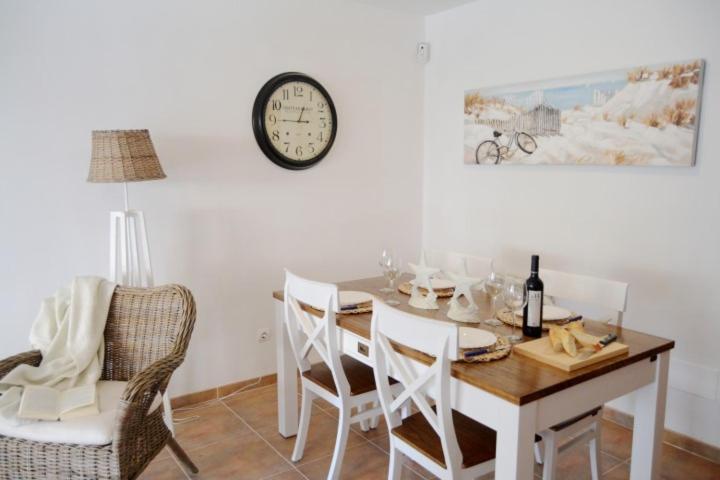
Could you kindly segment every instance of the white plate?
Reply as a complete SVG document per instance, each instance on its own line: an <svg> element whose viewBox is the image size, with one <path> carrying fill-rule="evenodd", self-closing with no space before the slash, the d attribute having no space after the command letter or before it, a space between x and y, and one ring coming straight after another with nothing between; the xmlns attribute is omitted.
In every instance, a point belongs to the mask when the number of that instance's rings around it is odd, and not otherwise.
<svg viewBox="0 0 720 480"><path fill-rule="evenodd" d="M497 343L497 336L491 332L479 328L459 327L458 332L458 339L459 347L463 349L480 348L489 347Z"/></svg>
<svg viewBox="0 0 720 480"><path fill-rule="evenodd" d="M455 283L447 279L433 278L431 280L431 284L434 290L443 290L453 288L455 287ZM415 278L410 282L413 286L415 283Z"/></svg>
<svg viewBox="0 0 720 480"><path fill-rule="evenodd" d="M341 306L354 305L372 301L372 296L370 293L358 291L339 291L339 302Z"/></svg>
<svg viewBox="0 0 720 480"><path fill-rule="evenodd" d="M572 315L572 312L566 309L557 306L551 305L543 305L543 321L557 321L564 320L568 318ZM514 315L522 317L523 315L523 310L516 310Z"/></svg>

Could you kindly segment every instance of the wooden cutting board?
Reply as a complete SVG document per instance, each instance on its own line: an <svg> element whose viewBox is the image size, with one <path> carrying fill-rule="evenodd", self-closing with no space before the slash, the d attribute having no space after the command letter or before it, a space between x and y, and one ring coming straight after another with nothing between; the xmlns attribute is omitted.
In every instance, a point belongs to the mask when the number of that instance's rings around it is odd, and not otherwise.
<svg viewBox="0 0 720 480"><path fill-rule="evenodd" d="M555 352L552 347L549 337L544 337L539 339L515 345L512 350L517 354L525 356L563 370L569 372L574 371L607 359L628 353L629 348L627 345L616 342L612 343L598 352L587 349L579 350L577 357L572 357L564 352Z"/></svg>

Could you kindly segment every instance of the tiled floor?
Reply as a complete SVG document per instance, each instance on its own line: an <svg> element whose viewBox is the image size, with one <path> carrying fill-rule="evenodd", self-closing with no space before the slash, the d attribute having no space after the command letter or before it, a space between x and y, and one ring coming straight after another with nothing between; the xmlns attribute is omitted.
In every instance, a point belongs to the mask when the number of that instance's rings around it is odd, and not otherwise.
<svg viewBox="0 0 720 480"><path fill-rule="evenodd" d="M329 404L318 402L314 410L304 458L296 464L289 461L295 439L285 439L278 434L276 420L277 404L275 386L270 386L237 394L225 400L177 410L175 414L178 441L186 450L201 471L198 475L187 475L166 448L150 465L140 478L145 479L226 479L319 480L325 478L333 450L336 430L336 411ZM382 421L379 429L364 433L356 425L349 439L343 466L343 479L379 480L387 478L387 463L388 433ZM663 445L661 479L720 480L720 465L668 445ZM603 451L601 463L605 480L628 479L632 432L609 421L603 424ZM585 448L571 451L560 456L558 479L590 479L588 454ZM417 465L407 460L403 470L403 479L419 480L433 477ZM542 469L537 465L536 474Z"/></svg>

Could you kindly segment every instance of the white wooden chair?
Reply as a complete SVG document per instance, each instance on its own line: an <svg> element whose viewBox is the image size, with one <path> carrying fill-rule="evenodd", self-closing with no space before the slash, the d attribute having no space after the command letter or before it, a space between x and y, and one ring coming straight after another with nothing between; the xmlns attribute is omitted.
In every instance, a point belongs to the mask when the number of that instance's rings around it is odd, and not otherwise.
<svg viewBox="0 0 720 480"><path fill-rule="evenodd" d="M603 308L613 312L616 324L621 327L624 313L626 309L629 285L627 283L545 269L541 268L539 274L544 283L544 293L551 297Z"/></svg>
<svg viewBox="0 0 720 480"><path fill-rule="evenodd" d="M437 250L425 250L427 264L429 265L438 268L445 272L462 273L467 272L470 276L484 278L488 276L493 269L493 258L483 257L468 254L453 252L448 252Z"/></svg>
<svg viewBox="0 0 720 480"><path fill-rule="evenodd" d="M363 430L368 430L370 423L382 414L376 389L372 368L348 356L339 354L337 325L335 312L339 310L338 290L336 285L321 283L301 278L286 270L284 318L294 356L301 374L302 404L298 432L291 460L297 462L302 458L309 428L313 400L318 396L339 409L339 422L333 458L327 478L331 480L339 479L346 445L351 424L359 422ZM311 365L308 357L313 349L323 362ZM324 312L321 318L304 309L302 304ZM352 415L353 407L358 412Z"/></svg>
<svg viewBox="0 0 720 480"><path fill-rule="evenodd" d="M587 444L590 451L591 470L592 480L600 479L599 462L600 454L602 406L598 406L592 410L554 426L547 430L539 433L545 450L544 457L536 447L536 461L543 464L543 480L554 480L558 454L577 446ZM622 326L623 313L626 309L628 287L626 283L544 269L540 269L540 276L544 283L544 294L554 298L603 308L613 312L618 326Z"/></svg>
<svg viewBox="0 0 720 480"><path fill-rule="evenodd" d="M400 479L402 464L400 453L404 454L441 479L472 479L494 471L496 432L491 429L451 409L450 373L451 369L450 355L457 347L457 328L455 324L427 319L394 309L376 299L373 314L370 353L375 369L375 379L380 396L380 401L390 432L390 462L388 479ZM411 360L393 349L391 342L399 343L434 356L436 361L422 373L418 373ZM402 419L401 414L402 405L409 400L413 401L419 412ZM393 391L388 380L388 374L399 380L401 388ZM435 399L435 406L431 407L427 397Z"/></svg>

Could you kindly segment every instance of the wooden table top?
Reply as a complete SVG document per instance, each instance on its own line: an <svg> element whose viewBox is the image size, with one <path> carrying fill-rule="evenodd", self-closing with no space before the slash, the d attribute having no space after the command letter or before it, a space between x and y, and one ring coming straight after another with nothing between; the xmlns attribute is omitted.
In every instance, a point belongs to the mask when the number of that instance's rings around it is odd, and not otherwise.
<svg viewBox="0 0 720 480"><path fill-rule="evenodd" d="M596 377L674 348L674 341L586 319L585 327L588 332L598 336L614 333L618 336L618 341L630 347L627 355L617 357L568 373L542 363L514 353L503 359L486 363L453 362L452 376L518 405L526 404ZM396 308L424 317L490 330L500 335L508 335L512 328L505 325L495 328L482 324L471 324L455 322L447 318L448 299L438 299L440 310L427 310L417 309L408 305L409 296L396 292L393 297L402 302ZM339 326L366 339L370 338L371 313L359 314L337 315L337 322ZM380 277L337 283L340 290L352 290L368 292L384 299L385 295L378 290L385 285L385 280ZM490 298L483 291L475 292L475 300L480 308L480 318L489 318L491 314ZM397 346L398 350L414 359L429 365L433 362L432 357L407 347ZM274 291L273 298L283 301L283 291ZM410 280L411 276L404 276L402 281ZM323 312L316 311L320 316Z"/></svg>

